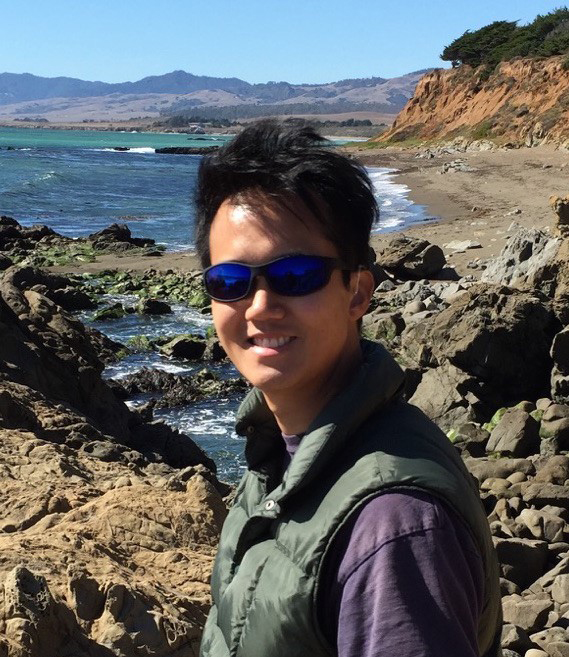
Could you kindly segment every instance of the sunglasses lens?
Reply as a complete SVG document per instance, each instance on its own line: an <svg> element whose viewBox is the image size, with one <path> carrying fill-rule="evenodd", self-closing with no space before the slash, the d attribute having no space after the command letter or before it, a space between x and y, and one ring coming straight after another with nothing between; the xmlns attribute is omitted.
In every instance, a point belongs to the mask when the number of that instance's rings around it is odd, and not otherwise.
<svg viewBox="0 0 569 657"><path fill-rule="evenodd" d="M310 294L325 286L329 281L331 269L326 259L315 256L307 256L300 255L282 258L266 266L266 275L271 288L277 293L286 296L302 296Z"/></svg>
<svg viewBox="0 0 569 657"><path fill-rule="evenodd" d="M212 298L221 301L228 301L237 300L246 296L250 286L251 276L250 269L246 266L233 263L222 263L212 267L205 272L204 279L206 290Z"/></svg>

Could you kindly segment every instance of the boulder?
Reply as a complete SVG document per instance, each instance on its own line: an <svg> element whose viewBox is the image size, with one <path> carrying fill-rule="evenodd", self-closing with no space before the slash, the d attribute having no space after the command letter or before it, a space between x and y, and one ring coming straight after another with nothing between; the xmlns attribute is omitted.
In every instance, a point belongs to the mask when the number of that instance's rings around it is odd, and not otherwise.
<svg viewBox="0 0 569 657"><path fill-rule="evenodd" d="M406 359L420 367L437 368L448 362L453 368L454 375L449 381L458 380L463 384L459 393L455 386L440 390L437 397L441 401L432 410L434 419L446 416L449 397L453 406L472 407L472 416L486 420L496 407L509 406L518 401L543 397L549 392L552 363L549 353L551 341L558 329L558 323L549 305L535 294L504 287L476 284L446 309L433 316L405 329L401 337L401 350ZM442 385L449 378L444 369L438 378ZM466 390L473 396L470 400L465 394ZM462 379L456 370L462 371Z"/></svg>
<svg viewBox="0 0 569 657"><path fill-rule="evenodd" d="M530 414L518 408L512 408L505 413L491 433L486 448L487 452L500 452L515 458L523 458L539 452L540 441L539 432L539 424Z"/></svg>
<svg viewBox="0 0 569 657"><path fill-rule="evenodd" d="M553 602L547 599L531 598L522 598L517 595L508 596L503 599L503 607L504 621L512 624L524 630L529 634L543 628L549 612L553 609Z"/></svg>
<svg viewBox="0 0 569 657"><path fill-rule="evenodd" d="M178 336L173 339L159 348L160 353L168 357L192 360L200 360L204 354L206 347L206 343L204 339L199 336L188 334Z"/></svg>
<svg viewBox="0 0 569 657"><path fill-rule="evenodd" d="M439 246L432 244L425 240L404 236L400 236L392 239L378 251L377 260L380 265L398 278L407 279L421 279L433 277L445 267L446 261L443 251Z"/></svg>
<svg viewBox="0 0 569 657"><path fill-rule="evenodd" d="M459 424L463 424L475 418L474 414L465 398L469 391L476 387L473 378L450 363L445 362L440 367L427 370L423 375L419 384L410 399L410 403L416 405L445 431Z"/></svg>
<svg viewBox="0 0 569 657"><path fill-rule="evenodd" d="M490 262L481 277L481 281L489 283L495 283L520 287L536 287L549 295L553 292L555 279L554 272L548 271L556 257L561 243L560 239L553 237L547 232L537 229L518 226L516 232L511 235L499 256Z"/></svg>
<svg viewBox="0 0 569 657"><path fill-rule="evenodd" d="M157 299L151 298L147 298L141 300L137 306L137 311L141 314L156 315L160 315L172 313L172 309L170 305L163 301Z"/></svg>
<svg viewBox="0 0 569 657"><path fill-rule="evenodd" d="M548 557L547 543L543 541L517 538L503 539L498 538L494 540L500 566L502 572L502 576L518 585L521 589L525 589L536 580L544 574ZM512 620L515 625L520 624ZM529 628L519 625L525 629Z"/></svg>

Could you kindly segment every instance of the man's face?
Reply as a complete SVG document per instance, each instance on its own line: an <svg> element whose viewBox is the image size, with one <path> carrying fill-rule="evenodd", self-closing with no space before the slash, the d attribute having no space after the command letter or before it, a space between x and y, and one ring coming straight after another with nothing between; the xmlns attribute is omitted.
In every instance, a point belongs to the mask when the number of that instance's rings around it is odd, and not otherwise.
<svg viewBox="0 0 569 657"><path fill-rule="evenodd" d="M333 270L329 284L310 295L296 297L282 296L271 291L262 275L257 278L250 294L245 298L235 302L212 301L213 318L219 338L229 357L244 377L268 397L287 395L301 400L322 394L337 381L339 374L346 371L359 354L359 339L356 323L367 307L368 300L356 303L354 294L358 275L352 273L349 287L344 284L340 270ZM323 235L318 224L299 203L288 209L270 202L255 208L226 200L215 215L210 232L210 252L212 265L232 260L257 266L290 254L299 254L339 257L336 247Z"/></svg>

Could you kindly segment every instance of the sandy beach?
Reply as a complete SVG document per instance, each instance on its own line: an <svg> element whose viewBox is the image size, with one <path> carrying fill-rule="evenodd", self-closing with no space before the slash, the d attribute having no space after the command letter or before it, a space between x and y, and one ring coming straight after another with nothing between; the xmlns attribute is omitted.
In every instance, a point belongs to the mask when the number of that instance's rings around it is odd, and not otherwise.
<svg viewBox="0 0 569 657"><path fill-rule="evenodd" d="M480 243L482 247L455 254L444 248L449 263L461 274L474 273L465 266L475 258L485 259L498 255L504 245L509 227L513 221L527 227L545 228L552 225L554 215L549 206L550 195L565 196L569 193L569 152L547 146L543 147L448 154L428 159L418 158L419 149L402 150L386 149L376 153L352 151L365 165L397 168L400 172L395 179L409 187L411 200L426 207L429 215L439 218L435 221L407 227L404 233L426 239L441 246L452 241L472 240ZM442 174L444 163L460 160L475 170L466 172L452 170ZM394 234L373 236L372 244L376 246Z"/></svg>
<svg viewBox="0 0 569 657"><path fill-rule="evenodd" d="M469 273L476 275L476 271L467 268L467 264L475 258L486 259L498 254L504 245L508 228L513 221L525 226L549 227L554 216L549 206L550 195L564 196L569 193L569 152L546 146L539 147L439 155L429 159L416 157L425 149L400 149L390 148L372 151L355 146L348 150L366 166L377 166L398 169L396 180L410 188L409 196L415 202L426 206L428 215L437 219L405 228L406 234L426 239L441 246L456 240L472 240L480 243L481 247L457 254L445 249L448 261L462 275ZM199 267L199 260L190 252L176 252L157 257L123 256L110 255L100 256L95 263L82 263L80 270L94 272L109 268L141 270L151 268L187 271ZM444 164L459 160L474 170L466 171L450 170L442 174ZM377 248L383 241L392 237L393 233L372 236L372 245ZM78 271L76 266L53 267L54 271Z"/></svg>

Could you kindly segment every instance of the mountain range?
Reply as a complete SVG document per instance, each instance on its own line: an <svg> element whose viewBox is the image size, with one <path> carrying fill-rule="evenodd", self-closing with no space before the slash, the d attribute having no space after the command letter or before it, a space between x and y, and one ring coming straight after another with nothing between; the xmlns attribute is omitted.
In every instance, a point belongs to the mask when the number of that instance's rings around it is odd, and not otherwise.
<svg viewBox="0 0 569 657"><path fill-rule="evenodd" d="M150 76L134 82L109 83L65 77L46 78L28 74L0 73L0 118L13 118L25 116L42 117L52 120L75 120L84 119L117 120L143 116L150 117L191 112L210 115L231 114L235 117L270 111L274 113L290 114L301 111L320 113L364 110L389 113L397 113L412 95L418 81L427 70L417 71L400 77L388 79L379 77L360 79L347 79L325 84L292 84L284 81L252 84L238 78L221 78L195 75L180 70L158 76Z"/></svg>

